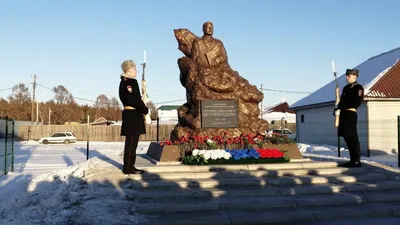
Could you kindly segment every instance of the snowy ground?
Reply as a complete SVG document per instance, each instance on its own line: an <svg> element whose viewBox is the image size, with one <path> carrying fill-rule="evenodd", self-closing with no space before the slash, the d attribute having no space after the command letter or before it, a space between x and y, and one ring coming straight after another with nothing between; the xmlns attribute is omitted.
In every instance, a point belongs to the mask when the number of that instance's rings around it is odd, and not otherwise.
<svg viewBox="0 0 400 225"><path fill-rule="evenodd" d="M36 176L43 174L60 171L74 165L86 162L87 146L87 142L78 142L67 145L61 144L56 144L42 145L35 141L27 141L25 142L17 142L15 145L14 168L14 172L10 172L7 176L0 176L0 199L10 191L14 191L16 187L21 187L25 183ZM122 155L124 144L123 142L89 142L89 158L101 157L106 158L102 161L113 160L122 163ZM145 153L150 142L140 142L137 153L141 154ZM3 162L1 162L1 167Z"/></svg>
<svg viewBox="0 0 400 225"><path fill-rule="evenodd" d="M87 154L87 142L81 141L67 145L61 144L49 144L47 145L39 144L35 141L29 141L25 142L20 142L15 144L15 172L26 174L31 174L36 175L67 167L85 161ZM122 153L124 146L124 142L101 142L91 141L89 144L89 158L102 156L117 157ZM150 142L140 142L139 144L137 153L142 154L146 152Z"/></svg>
<svg viewBox="0 0 400 225"><path fill-rule="evenodd" d="M123 142L90 142L89 150L90 160L86 161L86 142L80 142L67 145L40 145L36 142L20 142L15 144L15 171L6 176L0 176L0 225L29 224L67 224L77 219L84 224L126 224L129 220L129 224L135 224L134 206L132 202L118 197L119 194L115 187L102 189L105 184L97 184L96 188L83 182L83 177L86 171L92 168L104 168L112 166L119 167L122 163ZM347 149L341 149L341 158L337 158L337 151L335 146L298 144L300 150L305 157L319 158L319 160L342 160L348 158L348 153ZM376 162L397 168L397 154L381 154L370 158L362 157L362 161ZM149 142L139 142L138 154L146 153ZM120 201L126 201L122 205ZM99 192L96 190L105 190ZM114 218L119 218L119 221Z"/></svg>
<svg viewBox="0 0 400 225"><path fill-rule="evenodd" d="M349 160L349 152L347 149L343 148L340 149L340 153L341 157L337 157L338 155L337 147L329 145L312 145L299 143L298 146L300 151L304 157L318 158L321 159L340 161L345 160ZM374 162L383 164L389 166L394 167L398 167L398 154L371 153L371 157L362 156L361 159L362 162Z"/></svg>

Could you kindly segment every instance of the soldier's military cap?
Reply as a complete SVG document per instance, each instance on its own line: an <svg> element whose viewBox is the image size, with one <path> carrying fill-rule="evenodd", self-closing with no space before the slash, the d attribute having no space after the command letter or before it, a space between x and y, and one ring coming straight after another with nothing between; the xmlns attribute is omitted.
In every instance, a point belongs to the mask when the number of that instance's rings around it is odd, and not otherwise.
<svg viewBox="0 0 400 225"><path fill-rule="evenodd" d="M136 66L135 62L132 60L126 60L122 62L121 67L122 71L126 72L127 71L132 68L135 68Z"/></svg>
<svg viewBox="0 0 400 225"><path fill-rule="evenodd" d="M346 76L349 75L356 75L358 78L359 74L359 70L357 69L347 69L346 72Z"/></svg>

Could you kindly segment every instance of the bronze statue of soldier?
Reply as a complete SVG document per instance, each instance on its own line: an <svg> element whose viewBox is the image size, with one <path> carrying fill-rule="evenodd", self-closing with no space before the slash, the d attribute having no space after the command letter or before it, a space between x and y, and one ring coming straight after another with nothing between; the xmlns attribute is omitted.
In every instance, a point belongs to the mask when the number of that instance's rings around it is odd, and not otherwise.
<svg viewBox="0 0 400 225"><path fill-rule="evenodd" d="M225 48L221 40L217 39L212 36L214 30L213 23L208 21L203 24L203 31L204 35L200 38L198 38L193 41L191 53L191 57L196 61L199 66L205 67L214 66L228 61L227 53Z"/></svg>

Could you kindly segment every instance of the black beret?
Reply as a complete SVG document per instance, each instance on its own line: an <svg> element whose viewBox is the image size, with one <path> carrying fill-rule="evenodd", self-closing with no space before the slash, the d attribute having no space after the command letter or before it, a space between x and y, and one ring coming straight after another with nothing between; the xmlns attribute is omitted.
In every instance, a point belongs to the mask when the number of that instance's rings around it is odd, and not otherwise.
<svg viewBox="0 0 400 225"><path fill-rule="evenodd" d="M349 75L354 75L359 76L359 70L357 69L347 69L346 72L346 76Z"/></svg>

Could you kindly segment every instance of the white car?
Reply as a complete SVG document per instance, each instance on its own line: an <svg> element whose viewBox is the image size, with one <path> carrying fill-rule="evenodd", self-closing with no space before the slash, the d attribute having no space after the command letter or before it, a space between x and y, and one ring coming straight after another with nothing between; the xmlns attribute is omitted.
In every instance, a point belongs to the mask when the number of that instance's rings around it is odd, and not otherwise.
<svg viewBox="0 0 400 225"><path fill-rule="evenodd" d="M284 128L282 129L273 129L268 132L268 134L276 133L278 134L287 136L288 138L294 141L296 141L296 133L293 133L290 129Z"/></svg>
<svg viewBox="0 0 400 225"><path fill-rule="evenodd" d="M48 137L44 137L39 139L39 143L47 144L50 143L61 143L68 144L74 142L78 141L77 140L73 132L57 132L56 134L55 132L52 136Z"/></svg>

